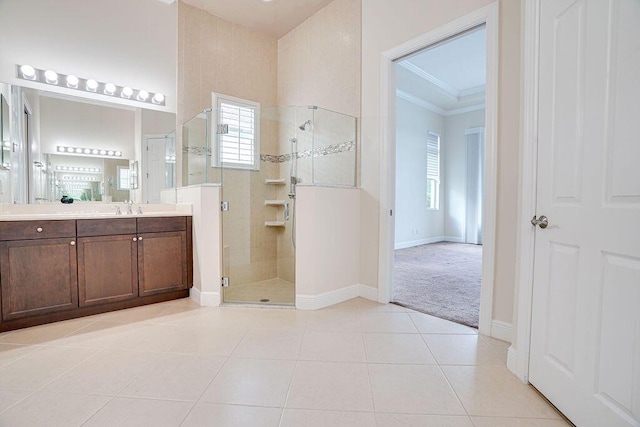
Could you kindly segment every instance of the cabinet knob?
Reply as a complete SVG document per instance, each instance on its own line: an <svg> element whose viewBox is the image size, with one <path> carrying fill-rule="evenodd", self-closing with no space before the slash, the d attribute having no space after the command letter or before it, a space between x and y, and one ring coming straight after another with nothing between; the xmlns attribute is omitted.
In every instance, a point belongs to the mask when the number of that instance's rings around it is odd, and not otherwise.
<svg viewBox="0 0 640 427"><path fill-rule="evenodd" d="M38 233L42 232L43 230L43 228L41 227L37 227L36 230Z"/></svg>
<svg viewBox="0 0 640 427"><path fill-rule="evenodd" d="M144 239L142 237L138 237L138 240L141 241Z"/></svg>
<svg viewBox="0 0 640 427"><path fill-rule="evenodd" d="M135 242L138 240L135 236L133 239L134 243Z"/></svg>
<svg viewBox="0 0 640 427"><path fill-rule="evenodd" d="M71 241L70 244L71 246L75 246L76 242L75 241Z"/></svg>

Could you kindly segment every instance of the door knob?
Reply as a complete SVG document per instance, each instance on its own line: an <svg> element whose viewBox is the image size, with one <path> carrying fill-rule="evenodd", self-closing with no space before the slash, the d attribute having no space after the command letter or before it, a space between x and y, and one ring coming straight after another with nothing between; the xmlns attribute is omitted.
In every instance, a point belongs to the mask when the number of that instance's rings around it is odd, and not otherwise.
<svg viewBox="0 0 640 427"><path fill-rule="evenodd" d="M547 228L548 224L548 219L546 216L542 215L538 218L534 215L534 216L531 221L531 223L534 227L538 226L542 229L543 229Z"/></svg>

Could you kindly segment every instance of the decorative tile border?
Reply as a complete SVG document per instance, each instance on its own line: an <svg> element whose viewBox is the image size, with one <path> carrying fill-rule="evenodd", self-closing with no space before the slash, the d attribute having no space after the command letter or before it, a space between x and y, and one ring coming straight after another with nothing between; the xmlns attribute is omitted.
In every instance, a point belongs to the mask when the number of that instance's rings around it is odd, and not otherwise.
<svg viewBox="0 0 640 427"><path fill-rule="evenodd" d="M298 159L313 158L337 153L355 151L356 149L356 144L354 140L346 142L330 145L309 150L301 151L290 154L275 155L265 154L260 154L260 161L268 163L282 163L290 161L292 156ZM195 156L202 156L210 153L205 147L199 146L191 147L185 146L182 153Z"/></svg>
<svg viewBox="0 0 640 427"><path fill-rule="evenodd" d="M260 158L261 162L274 163L281 163L290 161L292 156L297 159L312 158L344 152L355 151L356 149L356 144L354 140L346 142L330 145L309 150L301 151L290 154L275 155L261 154Z"/></svg>

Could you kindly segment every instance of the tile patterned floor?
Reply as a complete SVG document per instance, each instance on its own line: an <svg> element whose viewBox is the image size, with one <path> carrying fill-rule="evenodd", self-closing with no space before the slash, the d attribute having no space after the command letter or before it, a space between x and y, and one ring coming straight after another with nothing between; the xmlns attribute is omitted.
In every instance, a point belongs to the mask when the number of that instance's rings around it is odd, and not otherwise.
<svg viewBox="0 0 640 427"><path fill-rule="evenodd" d="M352 426L477 426L561 427L567 425L550 405L505 369L507 343L477 335L475 330L393 305L381 305L359 298L322 310L309 312L286 309L267 309L228 307L202 308L185 299L0 334L0 426Z"/></svg>

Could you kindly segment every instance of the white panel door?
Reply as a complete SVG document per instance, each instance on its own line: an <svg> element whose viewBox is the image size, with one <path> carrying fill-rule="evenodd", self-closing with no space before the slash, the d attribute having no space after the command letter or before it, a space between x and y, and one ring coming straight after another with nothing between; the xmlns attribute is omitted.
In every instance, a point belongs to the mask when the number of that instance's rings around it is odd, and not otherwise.
<svg viewBox="0 0 640 427"><path fill-rule="evenodd" d="M145 193L144 197L146 203L161 203L161 191L165 189L166 175L166 137L153 137L149 136L145 137L146 143L146 166Z"/></svg>
<svg viewBox="0 0 640 427"><path fill-rule="evenodd" d="M529 381L578 426L640 426L640 127L640 0L542 0L540 11L540 46L537 215L547 215L549 226L536 231L530 370Z"/></svg>

